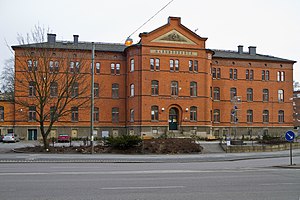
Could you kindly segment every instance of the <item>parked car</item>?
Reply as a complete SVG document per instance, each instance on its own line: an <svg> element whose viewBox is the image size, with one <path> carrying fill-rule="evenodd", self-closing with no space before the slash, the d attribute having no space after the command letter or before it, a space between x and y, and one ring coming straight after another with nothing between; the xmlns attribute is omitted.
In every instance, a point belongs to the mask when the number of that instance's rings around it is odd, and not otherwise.
<svg viewBox="0 0 300 200"><path fill-rule="evenodd" d="M58 137L57 141L60 142L70 142L70 136L67 134L59 134Z"/></svg>
<svg viewBox="0 0 300 200"><path fill-rule="evenodd" d="M4 136L2 140L4 142L19 142L20 140L18 136L19 135L17 135L13 133L9 133L5 135Z"/></svg>
<svg viewBox="0 0 300 200"><path fill-rule="evenodd" d="M4 141L3 140L4 135L0 135L0 142Z"/></svg>

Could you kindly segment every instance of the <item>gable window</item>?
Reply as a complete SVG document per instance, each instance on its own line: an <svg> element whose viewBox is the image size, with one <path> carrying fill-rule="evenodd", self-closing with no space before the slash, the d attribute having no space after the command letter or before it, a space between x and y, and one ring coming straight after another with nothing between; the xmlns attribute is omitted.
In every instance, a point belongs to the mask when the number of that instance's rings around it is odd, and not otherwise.
<svg viewBox="0 0 300 200"><path fill-rule="evenodd" d="M119 121L119 108L115 107L113 108L112 109L112 122L114 123L118 123Z"/></svg>
<svg viewBox="0 0 300 200"><path fill-rule="evenodd" d="M155 61L155 69L158 70L160 69L160 59L156 58Z"/></svg>
<svg viewBox="0 0 300 200"><path fill-rule="evenodd" d="M78 107L72 107L71 110L71 121L76 122L78 122L79 116L78 111Z"/></svg>
<svg viewBox="0 0 300 200"><path fill-rule="evenodd" d="M265 80L268 81L269 79L269 70L266 70L265 74L266 72L265 76L266 74L266 76Z"/></svg>
<svg viewBox="0 0 300 200"><path fill-rule="evenodd" d="M247 101L253 101L253 89L252 88L248 88L247 91Z"/></svg>
<svg viewBox="0 0 300 200"><path fill-rule="evenodd" d="M131 59L130 62L130 72L133 72L135 67L134 64L134 59Z"/></svg>
<svg viewBox="0 0 300 200"><path fill-rule="evenodd" d="M214 99L215 100L220 100L220 88L218 87L214 87L214 97L213 95Z"/></svg>
<svg viewBox="0 0 300 200"><path fill-rule="evenodd" d="M212 68L212 77L213 79L217 78L216 69L217 68Z"/></svg>
<svg viewBox="0 0 300 200"><path fill-rule="evenodd" d="M34 106L29 106L28 119L30 121L35 121L36 119L36 107Z"/></svg>
<svg viewBox="0 0 300 200"><path fill-rule="evenodd" d="M119 84L115 83L113 84L112 85L112 98L119 98Z"/></svg>
<svg viewBox="0 0 300 200"><path fill-rule="evenodd" d="M264 123L268 123L269 121L269 111L267 110L263 110L263 121Z"/></svg>
<svg viewBox="0 0 300 200"><path fill-rule="evenodd" d="M284 123L284 111L283 110L279 110L278 113L278 122L280 123Z"/></svg>
<svg viewBox="0 0 300 200"><path fill-rule="evenodd" d="M155 68L155 63L153 58L150 58L150 70L154 70Z"/></svg>
<svg viewBox="0 0 300 200"><path fill-rule="evenodd" d="M116 75L120 75L120 64L118 62L116 65Z"/></svg>
<svg viewBox="0 0 300 200"><path fill-rule="evenodd" d="M263 81L266 80L266 71L264 70L262 70L262 79Z"/></svg>
<svg viewBox="0 0 300 200"><path fill-rule="evenodd" d="M134 96L134 92L135 88L134 90L134 84L130 84L130 96L133 97Z"/></svg>
<svg viewBox="0 0 300 200"><path fill-rule="evenodd" d="M99 97L99 84L98 83L94 83L94 97Z"/></svg>
<svg viewBox="0 0 300 200"><path fill-rule="evenodd" d="M197 95L197 83L195 82L190 82L190 96L192 97L196 97Z"/></svg>
<svg viewBox="0 0 300 200"><path fill-rule="evenodd" d="M4 107L2 106L0 106L0 121L4 121Z"/></svg>
<svg viewBox="0 0 300 200"><path fill-rule="evenodd" d="M152 96L156 96L159 95L159 82L156 80L152 80L151 83L151 94Z"/></svg>
<svg viewBox="0 0 300 200"><path fill-rule="evenodd" d="M197 121L197 107L193 106L191 107L190 108L190 121Z"/></svg>
<svg viewBox="0 0 300 200"><path fill-rule="evenodd" d="M172 81L171 84L171 95L176 96L178 96L178 82L176 81Z"/></svg>
<svg viewBox="0 0 300 200"><path fill-rule="evenodd" d="M269 90L267 89L263 89L263 100L264 102L268 102L269 100Z"/></svg>
<svg viewBox="0 0 300 200"><path fill-rule="evenodd" d="M50 72L54 72L54 62L51 60L49 63L49 70Z"/></svg>
<svg viewBox="0 0 300 200"><path fill-rule="evenodd" d="M28 90L29 94L29 97L32 97L36 95L36 83L34 81L30 81L29 84L29 92Z"/></svg>
<svg viewBox="0 0 300 200"><path fill-rule="evenodd" d="M221 70L222 69L218 68L216 70L217 75L217 79L220 79L221 77Z"/></svg>
<svg viewBox="0 0 300 200"><path fill-rule="evenodd" d="M151 120L154 121L158 121L159 119L158 110L158 106L151 106Z"/></svg>
<svg viewBox="0 0 300 200"><path fill-rule="evenodd" d="M59 72L59 63L60 62L56 61L54 63L54 72L57 72L55 73Z"/></svg>

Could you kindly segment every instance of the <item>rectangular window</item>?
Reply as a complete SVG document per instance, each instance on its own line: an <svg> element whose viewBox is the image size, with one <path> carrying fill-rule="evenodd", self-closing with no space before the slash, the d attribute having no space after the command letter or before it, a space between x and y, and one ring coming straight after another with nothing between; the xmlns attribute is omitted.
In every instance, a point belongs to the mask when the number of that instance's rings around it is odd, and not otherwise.
<svg viewBox="0 0 300 200"><path fill-rule="evenodd" d="M151 120L154 121L158 121L159 119L158 110L158 106L151 106Z"/></svg>
<svg viewBox="0 0 300 200"><path fill-rule="evenodd" d="M98 107L94 107L94 114L93 118L94 116L94 121L98 122L99 120L99 108Z"/></svg>
<svg viewBox="0 0 300 200"><path fill-rule="evenodd" d="M254 72L255 71L251 70L250 69L249 80L254 80Z"/></svg>
<svg viewBox="0 0 300 200"><path fill-rule="evenodd" d="M237 69L234 69L233 75L233 79L236 80L237 80L238 76L238 74Z"/></svg>
<svg viewBox="0 0 300 200"><path fill-rule="evenodd" d="M248 88L247 91L247 101L253 101L253 89L252 88Z"/></svg>
<svg viewBox="0 0 300 200"><path fill-rule="evenodd" d="M28 120L31 121L36 121L36 107L34 106L29 106Z"/></svg>
<svg viewBox="0 0 300 200"><path fill-rule="evenodd" d="M237 95L237 89L235 88L231 88L230 91L230 97L231 101L234 100L235 100L235 98Z"/></svg>
<svg viewBox="0 0 300 200"><path fill-rule="evenodd" d="M130 122L134 122L134 109L130 109Z"/></svg>
<svg viewBox="0 0 300 200"><path fill-rule="evenodd" d="M114 123L118 123L119 121L119 108L115 107L113 108L112 109L112 122Z"/></svg>
<svg viewBox="0 0 300 200"><path fill-rule="evenodd" d="M197 83L195 82L191 82L190 85L190 96L192 97L196 97L197 95Z"/></svg>
<svg viewBox="0 0 300 200"><path fill-rule="evenodd" d="M216 69L217 68L212 68L212 77L213 79L217 78Z"/></svg>
<svg viewBox="0 0 300 200"><path fill-rule="evenodd" d="M112 98L119 98L119 84L115 83L113 84L112 85Z"/></svg>
<svg viewBox="0 0 300 200"><path fill-rule="evenodd" d="M96 64L95 72L96 74L100 74L100 63L98 61Z"/></svg>
<svg viewBox="0 0 300 200"><path fill-rule="evenodd" d="M175 60L175 71L179 71L179 60Z"/></svg>
<svg viewBox="0 0 300 200"><path fill-rule="evenodd" d="M34 97L36 94L36 87L35 84L36 86L35 82L31 81L29 83L29 97Z"/></svg>
<svg viewBox="0 0 300 200"><path fill-rule="evenodd" d="M160 70L160 59L156 58L155 62L156 70Z"/></svg>
<svg viewBox="0 0 300 200"><path fill-rule="evenodd" d="M99 97L99 84L98 83L94 83L94 97Z"/></svg>
<svg viewBox="0 0 300 200"><path fill-rule="evenodd" d="M50 96L53 97L57 97L58 95L58 86L57 82L51 82L50 85Z"/></svg>
<svg viewBox="0 0 300 200"><path fill-rule="evenodd" d="M253 123L253 110L247 110L247 123Z"/></svg>
<svg viewBox="0 0 300 200"><path fill-rule="evenodd" d="M194 72L198 72L198 60L194 60Z"/></svg>
<svg viewBox="0 0 300 200"><path fill-rule="evenodd" d="M229 75L230 79L233 79L233 69L230 69L229 71Z"/></svg>
<svg viewBox="0 0 300 200"><path fill-rule="evenodd" d="M193 106L191 107L190 108L190 121L195 121L193 122L197 121L197 107Z"/></svg>
<svg viewBox="0 0 300 200"><path fill-rule="evenodd" d="M155 69L155 65L154 60L153 58L150 58L150 70L154 70Z"/></svg>
<svg viewBox="0 0 300 200"><path fill-rule="evenodd" d="M171 95L176 96L178 96L178 82L176 81L172 81L171 84Z"/></svg>
<svg viewBox="0 0 300 200"><path fill-rule="evenodd" d="M116 65L116 75L120 75L120 64L118 62Z"/></svg>
<svg viewBox="0 0 300 200"><path fill-rule="evenodd" d="M151 94L152 96L156 96L159 95L159 82L156 80L152 80L151 83Z"/></svg>
<svg viewBox="0 0 300 200"><path fill-rule="evenodd" d="M171 59L169 62L170 62L170 71L174 71L174 60Z"/></svg>
<svg viewBox="0 0 300 200"><path fill-rule="evenodd" d="M113 63L111 63L111 74L114 75L115 73L115 64Z"/></svg>
<svg viewBox="0 0 300 200"><path fill-rule="evenodd" d="M0 121L4 121L4 107L2 106L0 106Z"/></svg>
<svg viewBox="0 0 300 200"><path fill-rule="evenodd" d="M283 102L284 100L284 91L282 90L278 90L278 100L279 102Z"/></svg>
<svg viewBox="0 0 300 200"><path fill-rule="evenodd" d="M130 96L133 97L135 92L134 84L130 84Z"/></svg>
<svg viewBox="0 0 300 200"><path fill-rule="evenodd" d="M77 82L76 82L72 85L71 96L72 97L78 97L79 93L79 86Z"/></svg>
<svg viewBox="0 0 300 200"><path fill-rule="evenodd" d="M279 110L278 113L278 122L280 123L284 123L284 111L283 110Z"/></svg>
<svg viewBox="0 0 300 200"><path fill-rule="evenodd" d="M265 70L262 70L262 79L263 81L266 80L266 75Z"/></svg>
<svg viewBox="0 0 300 200"><path fill-rule="evenodd" d="M219 68L217 68L217 79L220 79L221 77L221 69Z"/></svg>
<svg viewBox="0 0 300 200"><path fill-rule="evenodd" d="M268 102L269 100L269 90L267 89L263 89L263 100L264 102Z"/></svg>
<svg viewBox="0 0 300 200"><path fill-rule="evenodd" d="M71 121L76 122L78 122L79 115L78 112L78 107L72 107L71 110Z"/></svg>
<svg viewBox="0 0 300 200"><path fill-rule="evenodd" d="M264 110L263 113L263 121L264 123L268 123L269 121L269 111L268 110Z"/></svg>
<svg viewBox="0 0 300 200"><path fill-rule="evenodd" d="M189 71L192 72L193 70L193 61L191 60L189 60Z"/></svg>
<svg viewBox="0 0 300 200"><path fill-rule="evenodd" d="M32 60L27 60L28 71L32 71Z"/></svg>
<svg viewBox="0 0 300 200"><path fill-rule="evenodd" d="M220 110L219 109L215 109L213 114L214 116L213 115L214 119L214 121L213 119L214 123L219 123L220 121Z"/></svg>
<svg viewBox="0 0 300 200"><path fill-rule="evenodd" d="M134 59L131 59L130 62L130 72L133 72L135 67L134 64Z"/></svg>
<svg viewBox="0 0 300 200"><path fill-rule="evenodd" d="M218 87L214 87L214 100L220 100L220 88Z"/></svg>

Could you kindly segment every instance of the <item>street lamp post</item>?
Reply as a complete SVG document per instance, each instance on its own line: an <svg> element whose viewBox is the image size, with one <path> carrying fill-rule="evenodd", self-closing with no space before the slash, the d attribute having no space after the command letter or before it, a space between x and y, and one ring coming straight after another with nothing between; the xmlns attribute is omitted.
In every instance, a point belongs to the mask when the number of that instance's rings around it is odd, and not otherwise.
<svg viewBox="0 0 300 200"><path fill-rule="evenodd" d="M92 43L92 57L91 74L91 115L90 117L91 121L90 128L91 146L91 154L93 154L94 150L94 142L93 144L94 137L93 133L94 129L94 66L95 50L95 45L93 41Z"/></svg>

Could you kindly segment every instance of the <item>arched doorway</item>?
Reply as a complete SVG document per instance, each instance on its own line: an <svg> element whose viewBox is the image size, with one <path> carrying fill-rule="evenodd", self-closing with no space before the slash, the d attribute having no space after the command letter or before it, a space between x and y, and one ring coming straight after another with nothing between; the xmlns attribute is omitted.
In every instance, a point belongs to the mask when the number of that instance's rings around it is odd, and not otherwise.
<svg viewBox="0 0 300 200"><path fill-rule="evenodd" d="M169 114L169 130L178 130L178 118L179 118L178 114L179 112L177 108L173 107L171 109L170 107Z"/></svg>

